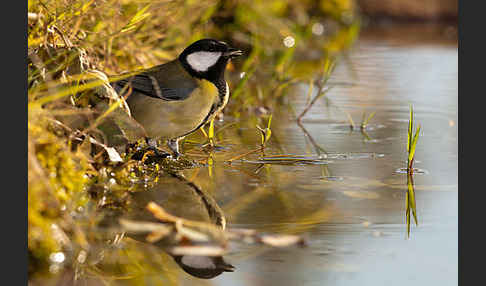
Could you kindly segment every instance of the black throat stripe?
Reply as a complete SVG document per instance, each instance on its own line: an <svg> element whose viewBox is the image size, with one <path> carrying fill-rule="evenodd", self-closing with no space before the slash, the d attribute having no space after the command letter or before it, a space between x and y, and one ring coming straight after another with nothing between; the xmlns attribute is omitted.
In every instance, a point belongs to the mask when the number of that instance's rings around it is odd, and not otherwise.
<svg viewBox="0 0 486 286"><path fill-rule="evenodd" d="M218 102L213 104L210 109L210 110L203 120L192 130L177 138L179 139L184 137L196 131L208 122L210 117L216 112L222 108L225 101L225 99L227 92L227 85L225 80L223 79L222 79L212 83L217 87L218 91L218 98L219 98ZM228 94L229 96L229 91Z"/></svg>

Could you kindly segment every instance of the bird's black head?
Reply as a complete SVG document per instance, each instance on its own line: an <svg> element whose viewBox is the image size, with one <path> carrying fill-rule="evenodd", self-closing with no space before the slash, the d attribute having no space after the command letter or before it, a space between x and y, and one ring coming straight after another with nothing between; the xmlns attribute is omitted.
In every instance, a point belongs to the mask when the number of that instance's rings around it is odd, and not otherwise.
<svg viewBox="0 0 486 286"><path fill-rule="evenodd" d="M229 59L242 55L242 51L231 48L224 42L212 39L202 39L193 43L184 50L179 56L179 60L187 71L193 76L205 79L213 82L217 82L224 78L224 72Z"/></svg>
<svg viewBox="0 0 486 286"><path fill-rule="evenodd" d="M225 272L233 272L235 269L235 267L225 261L222 256L204 256L187 255L183 256L173 256L177 264L185 271L193 276L200 278L206 279L210 279L215 277Z"/></svg>

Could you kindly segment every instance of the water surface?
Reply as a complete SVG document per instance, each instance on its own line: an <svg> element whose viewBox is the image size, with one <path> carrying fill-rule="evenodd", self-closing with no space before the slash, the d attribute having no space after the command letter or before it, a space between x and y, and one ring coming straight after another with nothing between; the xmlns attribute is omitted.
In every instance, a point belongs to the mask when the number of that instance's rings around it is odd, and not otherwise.
<svg viewBox="0 0 486 286"><path fill-rule="evenodd" d="M377 27L365 29L346 60L341 60L329 82L334 88L307 113L302 122L305 131L297 124L291 112L284 108L274 111L273 134L265 155L290 154L310 159L300 164L288 164L284 161L263 165L259 155L249 156L230 165L220 162L216 153L214 167L200 169L196 179L213 194L227 216L229 227L240 227L283 233L298 233L308 237L308 248L273 249L259 246L235 245L225 259L236 267L235 272L223 274L211 280L200 280L182 272L178 279L182 285L408 285L457 285L457 119L457 58L457 42L449 37L451 28L432 26L406 25L393 27ZM406 141L410 103L414 106L416 123L420 123L422 127L417 149L415 167L422 170L414 176L419 227L412 226L411 235L407 240L405 215L406 175L396 171L406 166ZM292 87L289 98L298 114L305 106L307 86L302 84ZM376 112L364 134L357 128L350 130L347 117L343 110L349 113L355 123L360 124L363 113ZM243 124L240 130L253 145L259 140L257 131ZM228 138L227 146L231 151L252 149L247 146L232 145Z"/></svg>
<svg viewBox="0 0 486 286"><path fill-rule="evenodd" d="M183 171L186 178L194 182L220 206L226 217L228 228L249 228L264 232L304 235L308 246L277 249L264 246L233 243L223 260L235 267L233 272L225 272L210 280L197 278L183 271L170 256L155 247L133 252L127 245L132 244L129 240L114 251L103 249L97 268L113 275L105 275L102 279L116 285L157 285L162 282L168 285L408 285L457 285L457 181L457 98L457 42L450 27L419 25L388 25L363 29L358 41L345 57L340 60L328 83L333 88L313 106L299 125L294 118L306 106L308 86L301 83L289 87L282 103L273 109L272 135L264 154L255 153L229 163L224 161L259 147L260 137L255 117L237 120L228 116L216 125L218 149L209 155L196 145L186 143L183 148L186 154L196 159L211 164ZM153 188L132 193L140 209L150 200L158 202L172 214L195 220L211 220L195 190L181 180L163 177ZM415 122L422 125L416 153L415 192L419 227L413 225L408 239L405 220L407 177L400 169L406 167L406 143L410 103L414 106ZM375 113L363 133L359 127L363 114ZM348 115L354 120L355 128L350 130ZM138 207L134 204L129 207L135 211Z"/></svg>

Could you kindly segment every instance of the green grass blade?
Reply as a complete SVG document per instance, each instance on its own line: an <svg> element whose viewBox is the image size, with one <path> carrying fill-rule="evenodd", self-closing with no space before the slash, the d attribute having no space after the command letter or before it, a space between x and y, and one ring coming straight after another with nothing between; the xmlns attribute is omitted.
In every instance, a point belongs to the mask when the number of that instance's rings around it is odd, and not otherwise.
<svg viewBox="0 0 486 286"><path fill-rule="evenodd" d="M271 129L267 129L266 135L265 138L265 143L270 139L271 135L272 134Z"/></svg>
<svg viewBox="0 0 486 286"><path fill-rule="evenodd" d="M209 141L212 146L214 146L214 117L210 122L209 130L208 131L208 135Z"/></svg>
<svg viewBox="0 0 486 286"><path fill-rule="evenodd" d="M414 136L413 135L413 139L411 143L408 160L409 160L410 163L411 161L414 157L415 152L417 143L418 141L419 133L421 128L420 124L417 128L417 129Z"/></svg>
<svg viewBox="0 0 486 286"><path fill-rule="evenodd" d="M271 125L272 117L272 113L269 117L268 124L267 123L267 128L270 129Z"/></svg>
<svg viewBox="0 0 486 286"><path fill-rule="evenodd" d="M148 4L136 13L129 22L121 31L122 33L125 32L129 31L135 28L137 24L149 16L150 16L150 13L146 13L147 9L149 8L151 4Z"/></svg>
<svg viewBox="0 0 486 286"><path fill-rule="evenodd" d="M409 196L409 192L407 192L406 195L406 215L407 233L407 237L410 237L410 213Z"/></svg>
<svg viewBox="0 0 486 286"><path fill-rule="evenodd" d="M408 187L407 194L409 209L411 209L414 219L416 225L418 226L418 221L416 211L416 205L414 188L412 178L409 176L411 176L409 173L408 177L407 182Z"/></svg>
<svg viewBox="0 0 486 286"><path fill-rule="evenodd" d="M410 147L412 139L412 135L413 121L413 107L414 106L410 105L410 109L409 122L408 130L407 147L407 152L410 153Z"/></svg>
<svg viewBox="0 0 486 286"><path fill-rule="evenodd" d="M373 118L376 112L372 112L368 117L365 123L367 125L369 121Z"/></svg>
<svg viewBox="0 0 486 286"><path fill-rule="evenodd" d="M200 129L203 134L205 137L206 138L208 138L208 135L204 129L204 126L201 126Z"/></svg>

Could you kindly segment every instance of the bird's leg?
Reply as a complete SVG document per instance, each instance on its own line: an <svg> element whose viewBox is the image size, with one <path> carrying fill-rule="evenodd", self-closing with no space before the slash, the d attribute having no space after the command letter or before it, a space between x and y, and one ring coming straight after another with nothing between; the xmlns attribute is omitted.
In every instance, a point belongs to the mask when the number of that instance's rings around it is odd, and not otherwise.
<svg viewBox="0 0 486 286"><path fill-rule="evenodd" d="M173 153L174 159L177 159L181 154L179 152L179 147L178 142L180 138L175 138L177 139L171 139L167 140L167 144L169 148Z"/></svg>

